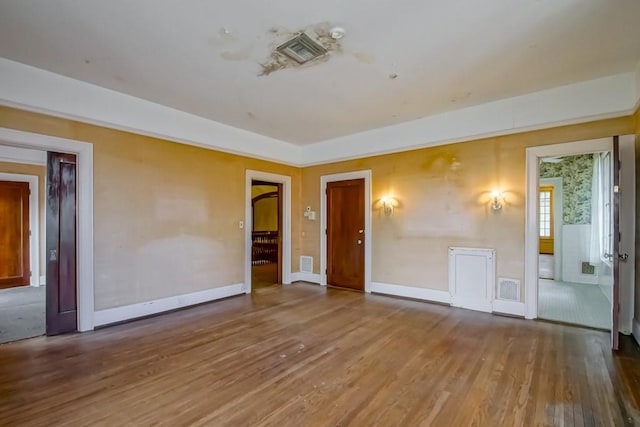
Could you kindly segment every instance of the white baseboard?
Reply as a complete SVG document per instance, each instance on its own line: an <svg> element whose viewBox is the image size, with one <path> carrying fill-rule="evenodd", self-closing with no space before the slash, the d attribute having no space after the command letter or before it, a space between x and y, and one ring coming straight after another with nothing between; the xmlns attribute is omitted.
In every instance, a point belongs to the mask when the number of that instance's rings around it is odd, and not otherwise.
<svg viewBox="0 0 640 427"><path fill-rule="evenodd" d="M292 272L291 277L291 281L292 283L298 281L304 281L313 283L320 284L320 274L309 273L305 272Z"/></svg>
<svg viewBox="0 0 640 427"><path fill-rule="evenodd" d="M639 346L640 344L640 322L639 320L634 318L632 322L632 334Z"/></svg>
<svg viewBox="0 0 640 427"><path fill-rule="evenodd" d="M525 305L523 302L509 301L495 299L492 303L492 312L497 313L506 314L515 316L524 317L525 313Z"/></svg>
<svg viewBox="0 0 640 427"><path fill-rule="evenodd" d="M437 290L421 288L376 282L371 282L371 292L383 294L403 297L435 302L447 304L451 304L451 297L448 291Z"/></svg>
<svg viewBox="0 0 640 427"><path fill-rule="evenodd" d="M130 305L100 310L94 312L94 326L101 326L133 319L159 313L189 306L245 293L243 289L243 284L235 284L231 285L202 291L134 304Z"/></svg>

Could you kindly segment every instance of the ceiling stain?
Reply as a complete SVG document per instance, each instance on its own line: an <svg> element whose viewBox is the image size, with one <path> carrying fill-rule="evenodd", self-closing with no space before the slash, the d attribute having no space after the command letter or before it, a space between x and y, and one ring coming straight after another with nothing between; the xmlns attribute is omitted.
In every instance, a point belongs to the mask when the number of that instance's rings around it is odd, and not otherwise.
<svg viewBox="0 0 640 427"><path fill-rule="evenodd" d="M213 36L208 39L208 44L214 46L222 46L230 44L236 41L236 37L235 37L230 29L223 27L219 29L216 35Z"/></svg>
<svg viewBox="0 0 640 427"><path fill-rule="evenodd" d="M266 61L261 64L262 70L259 76L267 76L276 71L289 67L293 67L297 65L295 62L274 51L271 55Z"/></svg>
<svg viewBox="0 0 640 427"><path fill-rule="evenodd" d="M471 92L467 92L461 95L455 95L451 98L450 102L453 103L457 103L455 102L462 101L467 99L471 96Z"/></svg>
<svg viewBox="0 0 640 427"><path fill-rule="evenodd" d="M360 62L367 64L373 64L377 61L374 55L364 52L354 52L352 55Z"/></svg>
<svg viewBox="0 0 640 427"><path fill-rule="evenodd" d="M249 47L235 51L224 51L219 55L224 59L234 61L240 61L245 60L250 58L250 55L253 49L253 46L249 46Z"/></svg>
<svg viewBox="0 0 640 427"><path fill-rule="evenodd" d="M272 26L267 31L267 35L273 39L270 47L271 53L265 61L260 64L261 68L260 76L267 76L276 71L288 68L303 68L316 65L327 61L332 53L342 53L342 47L338 40L331 38L330 31L333 26L328 22L317 23L296 31L292 31L280 26ZM328 51L321 57L303 64L300 64L276 51L276 48L283 43L302 32L306 34Z"/></svg>

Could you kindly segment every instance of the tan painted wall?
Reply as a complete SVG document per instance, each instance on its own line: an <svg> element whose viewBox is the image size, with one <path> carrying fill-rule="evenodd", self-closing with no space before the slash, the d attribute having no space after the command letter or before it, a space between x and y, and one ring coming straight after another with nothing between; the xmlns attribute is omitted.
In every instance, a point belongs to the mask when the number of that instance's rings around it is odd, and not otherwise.
<svg viewBox="0 0 640 427"><path fill-rule="evenodd" d="M243 234L236 223L244 217L244 173L248 168L292 176L292 265L296 266L299 255L312 255L318 273L320 221L301 221L303 207L309 206L320 214L320 175L366 169L372 169L372 194L374 202L389 193L400 201L393 216L385 218L377 208L373 216L373 281L435 289L447 290L447 247L453 245L497 248L497 275L523 279L525 206L525 147L589 139L635 132L633 117L626 117L367 158L300 169L283 165L218 152L8 108L0 108L0 126L92 142L94 146L96 279L96 309L102 309L242 282L244 245ZM506 192L505 208L499 213L492 212L488 206L489 192L497 187Z"/></svg>
<svg viewBox="0 0 640 427"><path fill-rule="evenodd" d="M488 247L497 249L497 275L520 279L524 283L525 189L525 147L590 139L634 132L632 117L627 117L576 125L392 154L305 168L302 172L302 206L310 205L314 211L320 208L320 176L329 174L368 169L372 169L372 198L373 204L385 195L393 195L400 203L391 217L385 217L375 206L372 218L372 281L442 290L448 290L448 246ZM319 260L319 221L302 221L302 255L309 255ZM489 208L489 193L495 187L505 192L506 202L502 211L495 213ZM319 273L317 260L314 272Z"/></svg>
<svg viewBox="0 0 640 427"><path fill-rule="evenodd" d="M45 248L45 241L46 237L44 232L45 210L45 182L46 168L45 166L0 162L0 172L18 174L38 176L38 187L39 193L38 197L39 201L39 241L40 275L45 275L45 260L44 256Z"/></svg>
<svg viewBox="0 0 640 427"><path fill-rule="evenodd" d="M635 143L636 169L636 224L635 271L635 302L634 306L635 318L640 323L640 215L639 217L640 209L640 108L637 109L634 115L634 132L636 136ZM640 336L635 338L640 342Z"/></svg>
<svg viewBox="0 0 640 427"><path fill-rule="evenodd" d="M265 198L259 200L252 205L254 210L253 215L253 231L278 231L278 198ZM279 191L277 186L272 186L252 185L252 198L262 194Z"/></svg>
<svg viewBox="0 0 640 427"><path fill-rule="evenodd" d="M9 108L0 108L0 126L94 143L95 308L99 310L244 282L244 230L239 230L238 221L244 220L245 170L250 169L292 176L292 259L295 266L299 255L300 215L295 214L300 203L300 169L284 165L219 152Z"/></svg>

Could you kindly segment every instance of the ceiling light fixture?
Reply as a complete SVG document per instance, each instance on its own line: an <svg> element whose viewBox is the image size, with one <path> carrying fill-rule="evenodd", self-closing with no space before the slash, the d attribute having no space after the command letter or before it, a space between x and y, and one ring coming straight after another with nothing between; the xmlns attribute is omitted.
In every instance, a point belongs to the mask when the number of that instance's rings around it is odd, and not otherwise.
<svg viewBox="0 0 640 427"><path fill-rule="evenodd" d="M338 40L344 37L345 33L345 32L344 28L340 27L335 27L330 30L329 34L332 39L337 40Z"/></svg>

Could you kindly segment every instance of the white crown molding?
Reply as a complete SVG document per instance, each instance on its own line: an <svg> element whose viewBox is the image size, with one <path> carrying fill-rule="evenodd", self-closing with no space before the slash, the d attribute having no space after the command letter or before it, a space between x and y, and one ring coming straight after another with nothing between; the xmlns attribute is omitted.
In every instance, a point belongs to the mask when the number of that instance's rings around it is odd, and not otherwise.
<svg viewBox="0 0 640 427"><path fill-rule="evenodd" d="M640 94L636 86L636 73L630 72L541 91L435 115L408 122L324 141L303 147L302 158L305 166L440 145L571 124L632 114Z"/></svg>
<svg viewBox="0 0 640 427"><path fill-rule="evenodd" d="M301 146L240 129L138 98L6 59L0 57L0 105L4 105L164 139L177 142L301 167L344 160L470 140L632 114L640 103L640 64L634 71L568 85L426 117L421 119Z"/></svg>
<svg viewBox="0 0 640 427"><path fill-rule="evenodd" d="M298 146L223 124L175 109L20 63L0 58L0 104L60 117L169 140L186 144L293 165L301 163L301 150Z"/></svg>

